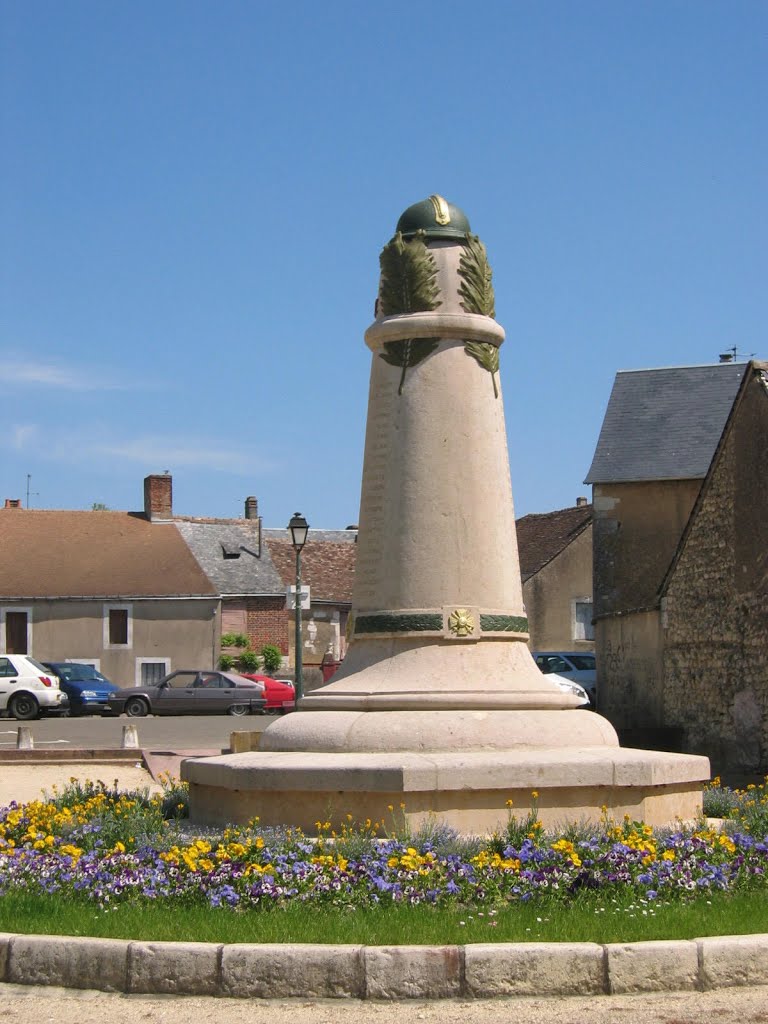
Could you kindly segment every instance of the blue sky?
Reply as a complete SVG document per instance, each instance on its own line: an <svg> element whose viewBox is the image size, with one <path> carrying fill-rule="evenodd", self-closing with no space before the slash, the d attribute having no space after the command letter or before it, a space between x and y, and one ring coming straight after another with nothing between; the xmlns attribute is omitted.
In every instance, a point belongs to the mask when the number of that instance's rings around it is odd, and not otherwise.
<svg viewBox="0 0 768 1024"><path fill-rule="evenodd" d="M0 497L26 498L28 474L31 507L136 509L142 506L144 475L171 471L176 513L237 517L247 495L256 494L267 526L282 526L297 508L317 527L342 527L357 521L370 356L363 342L377 287L379 255L404 207L436 191L462 207L488 248L494 272L497 317L508 332L500 363L517 515L566 507L581 494L616 370L713 362L728 348L767 359L768 6L763 2L422 2L188 2L2 1L0 5L0 236L0 378L4 411L0 443Z"/></svg>

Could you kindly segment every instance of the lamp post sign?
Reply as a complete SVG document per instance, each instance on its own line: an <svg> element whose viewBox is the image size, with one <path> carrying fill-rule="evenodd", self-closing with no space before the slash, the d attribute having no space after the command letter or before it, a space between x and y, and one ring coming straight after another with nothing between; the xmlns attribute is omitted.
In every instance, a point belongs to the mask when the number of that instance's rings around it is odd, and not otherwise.
<svg viewBox="0 0 768 1024"><path fill-rule="evenodd" d="M286 610L295 610L296 602L296 589L295 585L291 585L286 590ZM302 610L308 610L311 604L310 599L310 589L309 585L301 585L301 598L300 602Z"/></svg>
<svg viewBox="0 0 768 1024"><path fill-rule="evenodd" d="M305 605L301 575L301 552L307 540L309 526L305 518L298 511L291 519L287 527L296 556L296 582L295 587L289 588L293 593L293 606L295 622L295 698L297 705L303 695L303 680L301 612L303 607L309 607L309 586L306 587L307 595Z"/></svg>

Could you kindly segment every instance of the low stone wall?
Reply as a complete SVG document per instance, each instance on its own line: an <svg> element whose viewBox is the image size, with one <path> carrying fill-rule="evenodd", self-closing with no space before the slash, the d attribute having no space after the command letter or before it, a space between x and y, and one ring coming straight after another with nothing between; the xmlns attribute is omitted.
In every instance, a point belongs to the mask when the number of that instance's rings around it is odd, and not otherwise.
<svg viewBox="0 0 768 1024"><path fill-rule="evenodd" d="M768 935L699 938L686 941L656 941L631 944L555 943L512 943L457 946L384 946L291 944L221 945L191 942L156 942L2 933L0 937L0 982L52 986L143 994L202 995L247 998L335 998L383 1000L528 996L581 996L676 991L705 991L724 987L768 985Z"/></svg>

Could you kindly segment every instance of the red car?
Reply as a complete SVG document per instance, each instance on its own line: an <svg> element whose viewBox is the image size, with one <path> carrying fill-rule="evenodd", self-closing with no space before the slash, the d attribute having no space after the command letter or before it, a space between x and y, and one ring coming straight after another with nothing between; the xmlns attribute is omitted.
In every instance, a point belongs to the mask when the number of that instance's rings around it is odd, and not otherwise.
<svg viewBox="0 0 768 1024"><path fill-rule="evenodd" d="M293 684L286 681L280 681L265 675L253 673L240 673L247 679L263 684L266 701L264 709L264 714L282 714L295 710L295 692Z"/></svg>

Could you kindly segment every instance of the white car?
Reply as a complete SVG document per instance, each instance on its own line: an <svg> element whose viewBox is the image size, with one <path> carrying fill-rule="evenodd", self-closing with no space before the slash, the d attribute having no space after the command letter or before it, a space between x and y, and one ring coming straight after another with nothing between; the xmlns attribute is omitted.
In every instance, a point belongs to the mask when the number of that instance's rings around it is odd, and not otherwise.
<svg viewBox="0 0 768 1024"><path fill-rule="evenodd" d="M580 698L582 702L582 706L590 705L590 698L585 688L575 681L566 678L555 673L547 673L547 680L551 682L555 685L562 691L576 696Z"/></svg>
<svg viewBox="0 0 768 1024"><path fill-rule="evenodd" d="M0 654L0 712L5 712L20 722L38 718L41 711L61 711L68 707L68 697L61 691L58 677L43 665L27 655L9 654Z"/></svg>

